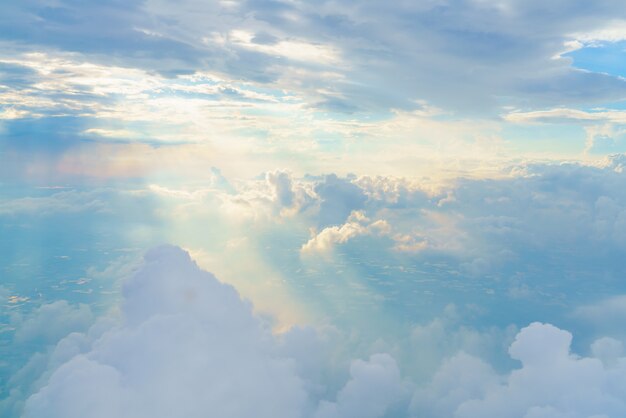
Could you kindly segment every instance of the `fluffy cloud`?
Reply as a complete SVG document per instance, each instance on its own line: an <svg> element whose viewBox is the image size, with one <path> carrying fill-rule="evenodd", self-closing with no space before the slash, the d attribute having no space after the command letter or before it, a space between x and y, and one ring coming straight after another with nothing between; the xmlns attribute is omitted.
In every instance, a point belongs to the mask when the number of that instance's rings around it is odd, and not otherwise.
<svg viewBox="0 0 626 418"><path fill-rule="evenodd" d="M594 351L605 359L609 357L611 362L592 357L580 357L570 353L572 335L549 324L533 323L520 331L509 350L511 357L521 362L521 367L504 376L498 376L485 362L461 353L445 363L438 372L429 388L416 393L413 404L416 411L429 411L423 416L464 418L479 417L493 418L505 416L518 418L561 417L579 418L602 417L620 417L626 413L624 398L626 394L626 358L620 358L621 352L614 349L617 343L612 340L600 340L594 344ZM436 402L429 407L428 401L434 398Z"/></svg>
<svg viewBox="0 0 626 418"><path fill-rule="evenodd" d="M103 417L115 415L120 417L205 416L207 412L232 417L307 417L328 418L354 415L375 418L381 418L405 404L411 387L402 377L396 361L388 354L374 354L367 360L355 360L351 362L349 379L336 394L328 393L328 386L335 386L322 371L330 368L332 361L326 345L313 329L299 327L279 336L272 334L264 320L252 313L252 306L230 286L221 283L212 275L199 269L186 252L174 246L161 246L146 253L143 265L124 285L120 316L102 317L86 332L72 332L45 354L38 354L12 378L13 393L0 404L2 412L18 414L23 404L23 417ZM24 402L20 401L20 395L35 392ZM52 317L63 323L65 317ZM63 301L53 305L66 306Z"/></svg>
<svg viewBox="0 0 626 418"><path fill-rule="evenodd" d="M351 378L338 394L336 402L322 401L313 418L339 418L346 417L379 418L384 417L392 405L403 398L407 389L403 384L398 366L393 358L387 354L378 354L370 356L369 361L357 360L353 362L350 368Z"/></svg>
<svg viewBox="0 0 626 418"><path fill-rule="evenodd" d="M408 357L428 355L428 343L445 352L443 362L433 357L427 361L440 365L429 381L416 388L411 379L422 377L389 354L380 352L362 360L351 360L348 378L330 377L345 362L333 360L342 344L334 337L324 342L312 328L297 327L279 337L270 331L266 322L252 312L252 306L230 286L219 282L212 274L200 270L187 253L176 247L161 246L146 253L143 266L124 283L120 316L102 317L86 332L72 332L45 354L38 354L10 381L15 389L0 405L1 411L15 415L21 410L20 394L32 393L25 403L22 417L119 417L206 416L207 411L228 417L287 417L336 418L350 416L374 418L407 417L442 418L554 417L583 418L597 417L618 418L626 414L626 360L622 341L604 336L591 344L592 357L582 357L571 353L572 334L552 325L534 322L517 333L507 352L517 363L510 372L500 373L484 359L480 340L506 340L505 334L482 334L462 327L456 334L445 322L456 322L457 310L449 305L442 319L414 329L410 339L414 351ZM44 306L25 323L42 323L46 312L66 312L52 315L48 321L63 323L74 312L62 301ZM26 334L35 332L32 324L19 331ZM385 346L381 341L370 348Z"/></svg>
<svg viewBox="0 0 626 418"><path fill-rule="evenodd" d="M294 193L292 189L292 182L290 177L288 173L278 171L280 172L267 173L266 178L267 182L273 187L276 201L281 205L289 207L293 204L294 197Z"/></svg>
<svg viewBox="0 0 626 418"><path fill-rule="evenodd" d="M458 361L454 359L460 355L465 356L470 356L477 359L484 358L489 359L495 364L507 363L504 359L506 348L513 340L518 331L517 327L512 324L504 328L493 327L480 329L464 323L464 318L475 315L477 307L472 305L460 307L450 304L445 307L443 312L427 323L414 325L410 330L409 341L412 374L415 379L425 380L434 374L443 362ZM437 386L437 376L433 384ZM420 354L413 357L413 353Z"/></svg>
<svg viewBox="0 0 626 418"><path fill-rule="evenodd" d="M362 189L352 182L350 178L341 178L334 174L324 176L322 181L317 182L315 189L320 201L319 207L318 224L321 227L340 224L344 222L352 212L363 208L367 198Z"/></svg>
<svg viewBox="0 0 626 418"><path fill-rule="evenodd" d="M19 344L26 343L40 342L47 343L54 343L71 332L81 332L86 330L90 326L93 321L92 312L88 305L81 304L76 307L72 307L64 299L40 306L26 318L17 315L13 317L12 324L16 329L14 336L15 342Z"/></svg>
<svg viewBox="0 0 626 418"><path fill-rule="evenodd" d="M63 364L51 375L47 385L27 400L24 417L102 417L109 416L148 417L179 415L190 416L205 416L207 411L222 416L297 417L302 415L306 400L301 379L296 375L292 360L274 357L271 337L251 311L250 305L241 300L234 289L217 281L211 274L201 271L183 250L172 247L160 247L146 254L144 267L124 285L123 321L97 338L82 352Z"/></svg>
<svg viewBox="0 0 626 418"><path fill-rule="evenodd" d="M271 198L278 213L285 216L294 215L306 209L316 201L316 197L311 185L304 184L301 182L296 182L293 177L289 172L277 170L272 172L267 172L265 179L270 191Z"/></svg>
<svg viewBox="0 0 626 418"><path fill-rule="evenodd" d="M302 246L301 250L302 254L327 253L333 249L335 245L345 243L354 238L371 234L378 235L385 235L389 233L389 224L383 220L372 221L359 211L354 211L348 218L347 222L340 226L332 226L325 228L314 236Z"/></svg>
<svg viewBox="0 0 626 418"><path fill-rule="evenodd" d="M491 366L479 358L469 355L464 352L459 352L443 362L427 387L417 389L413 396L411 403L411 410L415 416L432 418L439 417L453 417L455 409L463 402L469 399L481 398L500 384L500 379Z"/></svg>

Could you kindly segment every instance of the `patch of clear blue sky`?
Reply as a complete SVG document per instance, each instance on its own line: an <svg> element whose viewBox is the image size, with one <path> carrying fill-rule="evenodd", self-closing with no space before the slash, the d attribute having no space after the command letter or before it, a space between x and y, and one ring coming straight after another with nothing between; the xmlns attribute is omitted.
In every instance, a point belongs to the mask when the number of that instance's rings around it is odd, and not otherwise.
<svg viewBox="0 0 626 418"><path fill-rule="evenodd" d="M564 55L572 58L574 67L593 72L604 73L615 76L626 77L626 41L619 41L621 42L605 43L597 45L587 46Z"/></svg>

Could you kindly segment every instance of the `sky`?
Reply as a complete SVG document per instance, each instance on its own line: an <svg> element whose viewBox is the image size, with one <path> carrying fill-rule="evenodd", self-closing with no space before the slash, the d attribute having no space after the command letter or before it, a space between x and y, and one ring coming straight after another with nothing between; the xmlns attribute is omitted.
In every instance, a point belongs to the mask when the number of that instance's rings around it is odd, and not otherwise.
<svg viewBox="0 0 626 418"><path fill-rule="evenodd" d="M626 131L626 2L615 0L428 0L387 2L342 0L140 0L27 0L0 4L0 417L123 417L422 418L620 418L626 415Z"/></svg>

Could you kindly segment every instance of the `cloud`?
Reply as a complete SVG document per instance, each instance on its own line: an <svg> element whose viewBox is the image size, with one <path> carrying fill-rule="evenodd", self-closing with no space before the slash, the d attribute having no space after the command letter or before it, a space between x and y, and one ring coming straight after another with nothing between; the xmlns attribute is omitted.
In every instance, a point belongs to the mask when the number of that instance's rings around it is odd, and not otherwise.
<svg viewBox="0 0 626 418"><path fill-rule="evenodd" d="M361 209L365 203L367 199L363 191L348 178L341 178L334 174L324 176L323 180L317 183L314 190L319 197L320 203L318 219L318 225L321 227L343 223L353 211Z"/></svg>
<svg viewBox="0 0 626 418"><path fill-rule="evenodd" d="M600 359L605 367L610 368L617 366L619 364L619 360L622 356L624 352L624 347L622 342L610 337L602 337L591 344L591 351L594 357Z"/></svg>
<svg viewBox="0 0 626 418"><path fill-rule="evenodd" d="M80 7L68 0L58 0L52 7L45 1L35 0L11 5L3 19L6 40L0 45L0 89L3 158L0 177L7 179L94 178L198 175L209 165L230 165L232 170L252 175L281 166L299 174L360 171L365 174L443 174L467 170L470 164L488 168L500 161L545 148L523 136L533 150L518 145L520 122L557 120L588 129L586 147L577 137L572 141L581 153L625 152L623 128L603 119L622 118L612 104L624 98L626 83L618 76L574 68L567 51L589 45L592 39L615 40L623 5L613 1L591 6L578 0L557 13L552 5L507 1L495 3L467 0L385 5L363 4L352 0L312 2L256 1L201 3L189 0L174 7L162 1L88 2ZM494 117L510 111L505 119ZM590 111L596 105L608 109Z"/></svg>
<svg viewBox="0 0 626 418"><path fill-rule="evenodd" d="M2 201L0 199L0 215L12 215L29 213L46 214L63 212L64 213L71 213L87 211L94 212L104 211L109 207L103 196L107 194L107 191L89 192L82 192L71 190L54 193L49 196L41 197L26 197Z"/></svg>
<svg viewBox="0 0 626 418"><path fill-rule="evenodd" d="M448 304L435 318L428 322L415 325L411 327L409 336L410 350L409 356L419 352L411 361L413 379L420 379L424 380L432 376L441 365L458 355L469 356L476 358L488 359L494 363L500 365L504 363L505 348L511 343L518 330L516 326L512 324L502 329L498 327L478 328L468 324L467 318L473 316L480 315L480 309L470 304L459 306ZM433 394L424 396L432 396L434 400L439 397ZM434 381L438 379L435 374ZM472 378L468 374L467 379ZM423 409L428 407L424 404Z"/></svg>
<svg viewBox="0 0 626 418"><path fill-rule="evenodd" d="M408 347L394 349L402 360L376 348L401 344L401 340L377 341L363 359L351 359L356 351L346 349L345 342L332 333L323 336L312 327L297 327L279 336L270 332L268 323L230 286L220 282L211 274L200 270L185 251L173 246L161 246L147 252L142 266L123 285L123 296L118 314L101 317L85 331L85 307L73 308L63 301L40 307L19 331L25 338L52 329L56 340L63 332L72 332L44 353L36 354L11 380L12 394L0 404L1 411L28 417L119 417L206 416L207 411L228 417L276 417L335 418L353 416L368 418L408 417L441 418L557 417L580 418L598 417L619 418L626 412L626 361L622 340L603 336L592 343L590 358L571 353L572 333L538 321L518 331L507 351L515 363L511 370L497 371L489 346L507 343L509 330L480 332L463 326L455 328L467 315L450 304L440 319L413 329ZM416 386L414 380L431 374L422 369L416 374L411 364L424 360L436 369L431 379ZM337 376L344 363L350 365L348 377Z"/></svg>
<svg viewBox="0 0 626 418"><path fill-rule="evenodd" d="M274 172L272 173L267 173L266 178L267 182L274 188L275 198L280 205L289 207L293 204L294 194L292 188L292 184L291 179L288 173L284 172Z"/></svg>
<svg viewBox="0 0 626 418"><path fill-rule="evenodd" d="M611 363L592 357L580 357L570 353L571 334L550 324L532 323L520 331L509 349L511 357L521 362L521 367L515 369L505 376L500 376L481 360L462 353L448 361L440 368L428 389L417 391L412 404L416 411L426 411L429 418L442 417L469 418L478 416L488 418L505 416L514 418L563 417L578 418L601 417L619 417L626 413L624 385L626 381L626 358L616 358L622 353L612 349L616 342L603 340L594 343L597 352L601 352L604 359L608 356L612 359ZM436 399L434 407L427 404L432 398Z"/></svg>
<svg viewBox="0 0 626 418"><path fill-rule="evenodd" d="M436 372L427 387L417 389L411 400L411 411L418 416L431 418L442 417L454 417L455 408L460 404L468 399L481 398L500 384L500 378L491 366L478 358L461 351L444 361Z"/></svg>
<svg viewBox="0 0 626 418"><path fill-rule="evenodd" d="M578 33L574 35L578 40L592 45L602 42L617 42L626 40L626 21L623 19L613 19L600 29L585 33Z"/></svg>
<svg viewBox="0 0 626 418"><path fill-rule="evenodd" d="M594 111L586 111L574 109L562 108L534 111L528 112L522 112L518 111L509 113L504 116L505 120L516 123L523 123L544 122L555 123L572 121L589 122L611 122L623 124L626 123L626 112L616 110L602 109Z"/></svg>
<svg viewBox="0 0 626 418"><path fill-rule="evenodd" d="M100 62L113 60L119 66L139 68L167 75L188 74L207 68L244 80L273 84L304 96L311 106L339 100L348 109L387 110L393 108L415 109L415 99L424 99L440 107L466 113L506 105L530 105L535 108L553 104L561 105L607 101L622 97L626 87L620 78L575 70L568 59L560 57L576 42L583 45L594 40L614 41L620 39L623 24L613 18L624 11L622 3L611 1L591 6L578 0L570 5L556 7L537 2L505 1L494 3L464 0L452 3L436 1L423 4L397 3L390 5L363 4L352 0L296 3L253 1L198 4L189 0L174 7L161 1L118 4L112 1L93 2L77 7L69 1L60 1L52 8L42 1L14 4L7 10L3 21L5 37L12 49L53 49L78 53ZM332 72L336 77L323 76Z"/></svg>
<svg viewBox="0 0 626 418"><path fill-rule="evenodd" d="M274 272L285 271L285 262L295 271L301 268L299 253L331 253L333 248L341 247L344 253L370 251L364 271L356 280L376 271L376 264L391 265L390 260L409 271L414 263L420 263L419 269L446 280L436 283L453 285L448 279L453 278L458 288L484 292L493 291L520 304L531 300L547 302L570 294L572 281L586 287L592 277L600 296L622 292L614 286L623 266L620 251L625 247L626 217L622 155L618 154L592 164L572 163L553 164L539 163L519 164L500 171L498 178L461 178L446 184L392 177L350 176L301 177L285 171L270 171L252 179L240 179L205 169L205 177L197 183L183 186L157 180L144 187L82 189L34 190L25 195L0 201L0 214L13 222L29 215L36 215L38 219L59 219L63 213L79 214L82 219L110 219L124 214L124 219L140 220L160 231L164 229L182 231L180 237L186 247L197 249L201 234L192 224L211 220L223 242L246 236L250 248L281 248L285 254L295 254L293 259L286 256L279 264L267 254L262 256ZM319 260L328 268L337 260ZM215 243L206 243L215 252L219 246ZM593 301L575 298L583 305ZM524 317L522 323L539 318Z"/></svg>
<svg viewBox="0 0 626 418"><path fill-rule="evenodd" d="M265 174L265 180L271 191L271 197L278 213L283 216L292 216L308 208L315 203L316 199L315 193L309 185L294 181L292 174L285 171L276 170Z"/></svg>
<svg viewBox="0 0 626 418"><path fill-rule="evenodd" d="M14 316L12 320L12 324L15 328L14 340L16 344L33 343L54 343L71 332L83 332L93 323L93 316L91 310L88 305L81 304L76 307L69 305L67 301L61 300L40 306L26 318L19 316Z"/></svg>
<svg viewBox="0 0 626 418"><path fill-rule="evenodd" d="M626 124L613 124L610 123L602 125L586 127L587 138L585 151L591 154L602 154L606 155L614 154L626 151Z"/></svg>
<svg viewBox="0 0 626 418"><path fill-rule="evenodd" d="M266 38L265 42L259 41L263 37L244 31L240 30L236 30L229 33L229 38L235 45L271 56L277 56L284 57L290 60L301 61L311 63L315 62L324 63L324 65L339 65L341 62L338 51L330 45L324 45L294 40L283 40L277 41L275 37Z"/></svg>
<svg viewBox="0 0 626 418"><path fill-rule="evenodd" d="M302 320L338 320L342 327L357 327L369 335L386 332L397 317L406 328L428 324L447 304L480 306L485 316L469 316L466 335L457 335L451 326L432 324L433 342L441 334L472 342L479 338L471 330L472 320L481 324L478 335L492 326L522 325L539 319L566 325L576 320L575 332L585 331L577 341L603 336L620 337L618 311L600 310L598 314L572 317L571 312L622 294L619 278L623 276L626 222L623 156L619 155L587 165L579 163L547 164L533 163L519 164L501 172L499 178L464 178L448 184L390 177L303 177L277 170L249 179L225 178L206 168L206 179L180 184L154 178L149 186L129 185L125 188L69 189L23 189L0 202L0 211L7 236L20 237L25 245L39 240L38 230L50 237L62 236L82 249L86 245L84 232L104 224L112 235L107 245L144 248L169 237L199 256L203 263L253 301L260 311L274 315L282 329ZM460 346L473 355L480 352L455 343L430 344L424 336L424 347L450 355ZM7 265L15 262L15 246L7 244ZM377 311L376 322L363 320L370 311ZM358 215L350 217L348 210L356 206ZM99 286L88 285L97 297ZM211 227L211 235L197 225ZM322 220L332 224L319 228ZM433 356L435 365L443 356Z"/></svg>
<svg viewBox="0 0 626 418"><path fill-rule="evenodd" d="M585 152L592 154L613 154L626 151L626 112L620 110L600 109L592 111L586 111L564 108L525 112L512 112L505 115L504 120L519 124L534 124L538 123L549 124L560 124L575 123L583 126L586 134L586 143Z"/></svg>
<svg viewBox="0 0 626 418"><path fill-rule="evenodd" d="M338 244L343 244L356 237L370 235L388 235L390 231L389 224L383 220L372 221L365 216L363 212L358 211L354 211L348 218L347 222L340 226L332 226L325 228L318 233L313 235L311 239L304 244L301 249L301 253L305 254L324 253L328 253Z"/></svg>
<svg viewBox="0 0 626 418"><path fill-rule="evenodd" d="M336 402L322 401L313 417L318 418L337 418L346 417L379 418L386 416L386 412L406 395L407 388L403 386L400 371L394 359L388 354L376 354L371 356L368 361L358 360L353 361L350 368L351 378L338 393Z"/></svg>
<svg viewBox="0 0 626 418"><path fill-rule="evenodd" d="M179 415L204 417L208 411L221 416L242 417L300 417L306 401L301 379L296 375L292 360L273 356L272 338L253 314L250 305L241 299L234 289L217 281L211 274L201 271L181 249L164 246L146 253L145 264L134 277L125 283L121 322L94 340L86 350L65 362L51 375L47 385L27 400L24 417L150 417Z"/></svg>
<svg viewBox="0 0 626 418"><path fill-rule="evenodd" d="M596 330L603 332L617 333L617 335L623 335L623 321L626 320L626 295L621 294L607 297L590 303L583 304L574 309L572 316L586 325L591 326Z"/></svg>

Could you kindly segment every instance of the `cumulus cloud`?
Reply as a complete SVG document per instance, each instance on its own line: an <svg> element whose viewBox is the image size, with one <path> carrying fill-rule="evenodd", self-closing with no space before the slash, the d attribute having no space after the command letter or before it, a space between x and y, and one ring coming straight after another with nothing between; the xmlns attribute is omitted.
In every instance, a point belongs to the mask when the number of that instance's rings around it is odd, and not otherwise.
<svg viewBox="0 0 626 418"><path fill-rule="evenodd" d="M336 402L322 401L313 417L318 418L339 418L346 417L379 418L383 417L393 404L405 397L408 388L403 386L400 371L394 359L388 354L376 354L371 356L368 361L356 360L351 364L350 371L351 378L338 394Z"/></svg>
<svg viewBox="0 0 626 418"><path fill-rule="evenodd" d="M294 215L297 213L306 209L315 202L316 198L315 194L310 185L303 184L302 182L296 182L293 177L289 172L277 170L272 172L267 172L265 176L266 182L270 189L271 198L279 214L286 216Z"/></svg>
<svg viewBox="0 0 626 418"><path fill-rule="evenodd" d="M274 196L276 200L280 205L289 207L293 204L294 194L292 188L292 184L291 179L288 173L284 172L273 172L271 173L267 173L266 178L267 182L273 187L274 191Z"/></svg>
<svg viewBox="0 0 626 418"><path fill-rule="evenodd" d="M601 417L621 417L626 411L625 394L626 360L616 348L617 342L610 340L600 340L594 343L594 355L599 354L604 360L594 357L579 357L570 352L572 334L549 324L534 323L521 330L509 348L511 358L521 361L521 367L501 377L481 360L461 353L445 363L436 374L430 387L417 392L413 402L414 408L418 411L426 409L429 417L454 417L458 418L485 417L565 417L578 418ZM436 398L435 407L421 405L431 397Z"/></svg>
<svg viewBox="0 0 626 418"><path fill-rule="evenodd" d="M334 386L325 370L332 372L332 351L336 350L321 339L313 328L297 327L281 335L272 334L264 321L252 312L251 303L241 299L235 289L218 281L212 274L200 270L187 253L177 247L163 245L148 252L141 267L123 284L123 298L119 315L102 317L87 331L76 330L62 339L46 353L36 354L12 379L12 395L0 403L0 411L27 417L125 417L206 416L207 412L228 417L305 417L328 418L350 416L382 418L406 404L411 389L410 384L401 377L400 369L394 358L384 353L371 355L368 360L352 360L348 380L335 395L329 388ZM63 322L67 316L56 315L49 320ZM19 397L34 391L24 402ZM66 305L59 301L53 307Z"/></svg>
<svg viewBox="0 0 626 418"><path fill-rule="evenodd" d="M47 304L41 306L24 319L22 315L15 315L12 319L12 324L16 331L14 335L15 342L19 344L39 342L40 343L54 343L71 332L83 332L93 323L93 316L91 310L88 305L83 304L73 307L65 299Z"/></svg>
<svg viewBox="0 0 626 418"><path fill-rule="evenodd" d="M478 358L489 359L495 363L503 363L504 350L512 341L518 330L516 326L512 324L502 329L497 327L478 329L464 323L463 319L476 314L476 307L471 305L459 307L453 304L448 304L441 313L429 322L415 325L410 329L409 340L411 353L415 352L420 354L411 360L411 365L414 370L412 375L419 377L423 380L432 375L442 363L462 354Z"/></svg>
<svg viewBox="0 0 626 418"><path fill-rule="evenodd" d="M428 200L428 194L423 183L405 178L398 178L390 176L379 176L373 177L365 175L357 178L353 182L360 187L368 198L368 204L383 208L393 208L397 209L413 207L420 203L425 204Z"/></svg>
<svg viewBox="0 0 626 418"><path fill-rule="evenodd" d="M318 233L313 235L311 239L302 246L301 251L303 254L326 253L330 251L338 244L343 244L356 237L374 234L375 235L385 235L389 233L390 229L389 224L384 220L380 220L372 221L363 214L365 213L358 211L354 211L348 218L347 222L340 226L333 226L327 227Z"/></svg>
<svg viewBox="0 0 626 418"><path fill-rule="evenodd" d="M251 306L240 298L234 289L217 281L211 274L201 271L183 250L172 247L160 247L147 253L144 267L124 285L123 321L95 339L84 351L68 360L51 375L47 384L26 402L24 417L103 417L107 416L150 417L180 415L192 417L206 416L207 411L220 416L301 417L306 398L301 379L296 375L292 360L274 357L271 337L251 311Z"/></svg>
<svg viewBox="0 0 626 418"><path fill-rule="evenodd" d="M316 182L315 191L320 201L319 206L318 225L321 227L340 224L344 222L352 212L363 208L367 198L362 189L352 182L350 178L341 178L334 174L324 176L322 181Z"/></svg>
<svg viewBox="0 0 626 418"><path fill-rule="evenodd" d="M591 351L594 357L600 359L605 366L605 367L610 368L618 365L621 357L623 357L624 349L623 343L619 340L609 337L602 337L592 343L591 347Z"/></svg>
<svg viewBox="0 0 626 418"><path fill-rule="evenodd" d="M468 399L481 398L500 384L500 379L491 366L479 358L467 354L462 351L443 361L427 387L417 389L411 400L411 411L417 416L432 418L439 417L454 417L455 408Z"/></svg>

